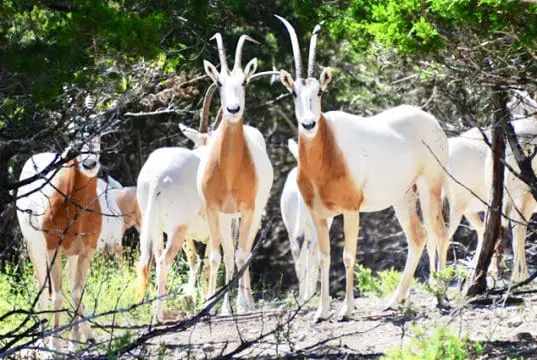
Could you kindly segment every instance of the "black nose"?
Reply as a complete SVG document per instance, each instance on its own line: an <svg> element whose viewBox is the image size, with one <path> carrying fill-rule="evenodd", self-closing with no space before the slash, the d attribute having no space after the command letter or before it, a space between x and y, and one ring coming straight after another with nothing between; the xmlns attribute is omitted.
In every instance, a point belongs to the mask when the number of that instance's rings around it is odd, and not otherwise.
<svg viewBox="0 0 537 360"><path fill-rule="evenodd" d="M93 159L87 159L89 160L85 160L82 162L82 166L87 170L91 170L94 169L97 165L97 161Z"/></svg>
<svg viewBox="0 0 537 360"><path fill-rule="evenodd" d="M310 130L314 128L316 124L316 122L314 121L308 124L302 123L301 123L304 129L305 128L306 130Z"/></svg>
<svg viewBox="0 0 537 360"><path fill-rule="evenodd" d="M234 108L227 107L227 111L233 114L237 114L235 113L239 112L240 108L241 107L237 106Z"/></svg>

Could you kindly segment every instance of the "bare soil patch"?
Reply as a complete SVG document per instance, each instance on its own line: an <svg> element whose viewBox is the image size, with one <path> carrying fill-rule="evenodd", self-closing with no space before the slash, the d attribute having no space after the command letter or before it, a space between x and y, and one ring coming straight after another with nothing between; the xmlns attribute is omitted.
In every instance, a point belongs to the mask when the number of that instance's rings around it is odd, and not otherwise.
<svg viewBox="0 0 537 360"><path fill-rule="evenodd" d="M406 313L399 311L390 313L380 312L384 300L376 298L357 298L356 309L351 320L344 322L327 321L315 324L311 320L315 311L315 306L308 306L296 314L296 309L276 308L269 306L249 314L225 317L212 317L181 333L169 334L153 339L150 345L141 352L146 356L166 355L166 357L199 359L234 356L241 358L318 358L373 359L379 358L389 349L404 346L414 337L413 328L418 327L426 331L432 331L440 325L447 325L454 334L468 335L471 340L483 342L484 348L482 359L504 358L508 357L529 359L537 358L536 327L534 323L537 316L537 295L527 293L516 297L522 301L517 305L503 305L499 303L489 306L461 305L452 300L448 309L438 309L432 296L419 288L412 291ZM332 315L336 311L339 301L332 301Z"/></svg>

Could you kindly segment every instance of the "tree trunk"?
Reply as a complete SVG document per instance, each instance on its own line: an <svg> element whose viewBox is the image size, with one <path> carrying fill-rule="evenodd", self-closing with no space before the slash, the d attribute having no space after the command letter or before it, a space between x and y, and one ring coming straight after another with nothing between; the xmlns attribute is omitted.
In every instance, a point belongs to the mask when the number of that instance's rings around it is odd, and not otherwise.
<svg viewBox="0 0 537 360"><path fill-rule="evenodd" d="M501 216L503 197L505 146L505 126L509 118L509 114L507 110L507 98L506 94L503 90L497 89L493 92L492 97L495 106L495 110L492 121L491 137L493 157L493 172L492 195L491 203L485 215L485 230L484 234L483 245L480 251L476 267L467 284L465 294L470 297L483 293L486 289L486 276L496 244L501 232Z"/></svg>

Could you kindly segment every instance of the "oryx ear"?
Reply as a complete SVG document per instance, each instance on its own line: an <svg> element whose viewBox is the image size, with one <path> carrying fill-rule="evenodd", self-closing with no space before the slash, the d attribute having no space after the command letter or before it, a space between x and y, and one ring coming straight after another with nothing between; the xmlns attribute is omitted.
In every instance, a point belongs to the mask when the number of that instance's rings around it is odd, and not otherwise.
<svg viewBox="0 0 537 360"><path fill-rule="evenodd" d="M218 81L219 73L217 69L213 64L206 60L203 60L204 68L206 73L215 83Z"/></svg>
<svg viewBox="0 0 537 360"><path fill-rule="evenodd" d="M319 79L320 84L320 88L324 91L330 82L332 78L332 72L330 68L324 68L322 72Z"/></svg>
<svg viewBox="0 0 537 360"><path fill-rule="evenodd" d="M189 139L194 142L196 148L197 147L203 145L202 143L205 139L203 135L198 131L183 124L179 124L179 127L182 133Z"/></svg>
<svg viewBox="0 0 537 360"><path fill-rule="evenodd" d="M252 75L256 72L257 66L257 58L252 58L247 64L244 71L245 77L247 80L248 81Z"/></svg>
<svg viewBox="0 0 537 360"><path fill-rule="evenodd" d="M292 76L288 72L284 70L280 70L280 80L283 85L289 90L292 91L294 87L294 80Z"/></svg>

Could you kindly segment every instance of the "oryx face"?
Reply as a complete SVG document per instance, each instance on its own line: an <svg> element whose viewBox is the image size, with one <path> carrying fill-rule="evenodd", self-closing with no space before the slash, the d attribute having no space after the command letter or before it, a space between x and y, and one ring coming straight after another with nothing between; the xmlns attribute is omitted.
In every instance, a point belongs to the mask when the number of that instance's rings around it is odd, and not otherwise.
<svg viewBox="0 0 537 360"><path fill-rule="evenodd" d="M281 70L280 75L280 79L282 83L293 95L295 104L295 115L297 119L299 127L299 132L309 138L314 137L318 128L318 122L321 116L321 95L328 85L331 79L331 73L330 69L324 69L319 80L312 77L305 79L299 78L294 81L292 77L287 71Z"/></svg>
<svg viewBox="0 0 537 360"><path fill-rule="evenodd" d="M100 135L97 135L92 138L84 143L81 149L81 152L76 158L78 166L80 172L88 177L96 177L100 169L100 158L101 146Z"/></svg>
<svg viewBox="0 0 537 360"><path fill-rule="evenodd" d="M214 65L207 61L204 61L204 67L207 74L218 87L220 95L224 118L233 123L238 121L243 117L245 105L245 89L249 79L255 72L257 67L257 59L253 58L246 66L244 70L241 68L235 68L232 70L224 69L219 73Z"/></svg>

